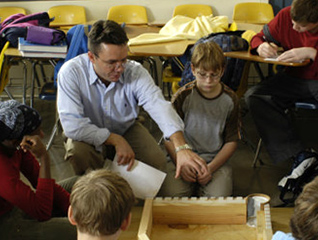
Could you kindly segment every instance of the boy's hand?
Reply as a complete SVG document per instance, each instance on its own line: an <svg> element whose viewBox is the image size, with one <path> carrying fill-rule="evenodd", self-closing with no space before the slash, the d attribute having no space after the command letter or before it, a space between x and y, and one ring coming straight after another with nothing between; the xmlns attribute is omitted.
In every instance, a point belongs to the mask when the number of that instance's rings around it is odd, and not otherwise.
<svg viewBox="0 0 318 240"><path fill-rule="evenodd" d="M278 46L273 43L263 42L265 43L260 44L257 49L257 54L258 52L259 56L267 58L270 57L275 57L277 56Z"/></svg>
<svg viewBox="0 0 318 240"><path fill-rule="evenodd" d="M200 185L204 185L203 186L208 184L212 179L212 175L209 170L207 173L200 175L198 175L197 181Z"/></svg>
<svg viewBox="0 0 318 240"><path fill-rule="evenodd" d="M311 59L313 60L316 58L317 50L313 48L309 47L303 47L299 48L294 48L284 52L277 58L278 61L289 62L301 62L307 59Z"/></svg>

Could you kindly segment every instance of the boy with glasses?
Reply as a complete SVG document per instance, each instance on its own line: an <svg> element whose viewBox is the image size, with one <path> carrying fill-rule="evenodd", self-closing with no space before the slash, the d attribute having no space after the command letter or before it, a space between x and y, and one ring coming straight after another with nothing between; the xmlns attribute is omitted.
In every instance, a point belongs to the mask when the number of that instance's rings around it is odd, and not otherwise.
<svg viewBox="0 0 318 240"><path fill-rule="evenodd" d="M166 137L171 139L175 147L181 147L186 145L183 135L183 125L182 121L173 109L170 103L165 100L159 87L155 85L153 80L147 70L138 63L128 59L128 39L125 32L121 26L115 22L110 20L104 21L100 20L93 25L88 37L88 53L80 55L66 62L59 71L58 78L58 110L63 128L66 136L66 154L65 158L70 160L76 174L81 175L88 169L103 168L106 158L113 159L115 152L117 156L117 160L119 165L128 165L127 170L131 169L135 158L148 164L158 169L165 170L166 165L165 156L160 147L145 127L136 120L138 116L140 106L149 113ZM199 156L188 149L184 149L178 155L177 177L183 167L202 173L207 172L207 167L204 161Z"/></svg>
<svg viewBox="0 0 318 240"><path fill-rule="evenodd" d="M229 159L236 150L239 137L240 124L239 119L239 105L237 95L220 81L224 71L226 63L222 50L217 43L213 42L199 43L195 48L191 60L191 69L196 79L180 89L173 98L172 102L178 114L183 120L185 124L185 138L191 147L193 151L203 158L206 162L208 167L208 172L203 175L188 168L181 172L181 178L175 180L174 176L176 159L175 157L179 149L175 149L170 142L166 142L166 148L169 154L170 158L168 162L168 173L166 181L161 194L165 196L179 197L204 196L210 197L229 196L232 194L232 169L228 162Z"/></svg>

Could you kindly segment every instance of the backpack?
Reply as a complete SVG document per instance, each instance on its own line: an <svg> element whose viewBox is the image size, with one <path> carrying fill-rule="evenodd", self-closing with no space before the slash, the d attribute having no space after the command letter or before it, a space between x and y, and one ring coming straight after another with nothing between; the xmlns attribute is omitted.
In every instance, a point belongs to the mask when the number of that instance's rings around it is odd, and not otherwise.
<svg viewBox="0 0 318 240"><path fill-rule="evenodd" d="M302 174L297 178L289 178L284 186L280 188L280 198L284 203L284 205L290 204L294 203L294 202L302 191L304 186L308 183L312 181L317 175L318 177L318 163L317 159L316 159L311 166L310 166L305 170L303 174Z"/></svg>
<svg viewBox="0 0 318 240"><path fill-rule="evenodd" d="M74 58L75 57L80 54L88 52L88 33L91 29L91 25L85 25L81 24L73 27L67 32L66 38L68 46L68 51L65 59L62 59L58 61L54 69L54 75L55 87L58 73L63 64L70 59Z"/></svg>
<svg viewBox="0 0 318 240"><path fill-rule="evenodd" d="M4 44L8 41L10 42L10 46L15 47L19 46L18 45L18 38L21 37L26 38L29 26L38 26L49 27L49 23L54 19L50 19L48 13L46 12L41 12L32 14L28 15L25 15L20 13L18 14L14 14L5 19L0 26L0 50L3 48Z"/></svg>
<svg viewBox="0 0 318 240"><path fill-rule="evenodd" d="M188 53L186 51L187 57L187 61L184 66L184 70L182 71L181 80L179 83L180 86L182 86L189 82L193 81L195 78L192 73L191 68L191 58L194 48L200 43L212 41L216 42L221 48L223 52L248 50L249 45L247 41L240 36L245 31L230 31L232 32L213 33L209 35L198 40ZM240 59L226 57L227 62L226 67L224 74L221 79L222 83L223 82L235 92L238 88L243 73L245 62L247 61Z"/></svg>

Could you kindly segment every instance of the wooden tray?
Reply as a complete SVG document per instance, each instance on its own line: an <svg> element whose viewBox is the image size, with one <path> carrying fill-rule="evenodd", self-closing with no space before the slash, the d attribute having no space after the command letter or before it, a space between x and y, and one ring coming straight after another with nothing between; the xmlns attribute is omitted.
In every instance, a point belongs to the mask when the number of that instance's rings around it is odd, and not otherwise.
<svg viewBox="0 0 318 240"><path fill-rule="evenodd" d="M138 233L138 240L158 240L156 239L175 240L179 239L186 240L207 240L205 239L229 240L233 239L238 240L270 240L272 237L272 229L271 225L269 204L264 205L264 210L257 211L257 227L251 227L247 225L247 198L238 197L236 198L226 197L228 198L164 198L146 199L142 215Z"/></svg>

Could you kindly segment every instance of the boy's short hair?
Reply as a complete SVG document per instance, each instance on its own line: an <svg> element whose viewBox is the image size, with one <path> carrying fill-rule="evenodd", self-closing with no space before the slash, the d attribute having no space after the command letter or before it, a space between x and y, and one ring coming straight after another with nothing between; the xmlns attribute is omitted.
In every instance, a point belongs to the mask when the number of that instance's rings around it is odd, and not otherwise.
<svg viewBox="0 0 318 240"><path fill-rule="evenodd" d="M72 209L72 216L77 225L78 231L94 236L104 236L111 235L117 232L121 226L123 222L129 215L134 204L135 198L132 190L127 181L115 173L104 169L99 170L95 170L79 178L72 188L72 192L70 198L70 202Z"/></svg>
<svg viewBox="0 0 318 240"><path fill-rule="evenodd" d="M201 68L206 71L211 71L211 70L215 72L222 71L225 67L226 61L222 50L218 44L212 41L208 42L204 42L197 45L194 50L191 58L191 62L194 68Z"/></svg>
<svg viewBox="0 0 318 240"><path fill-rule="evenodd" d="M292 2L291 9L291 17L295 22L300 23L305 23L303 24L310 23L318 23L318 1L316 0L295 0Z"/></svg>
<svg viewBox="0 0 318 240"><path fill-rule="evenodd" d="M94 54L98 54L99 50L100 50L100 46L102 43L107 44L123 45L127 44L128 40L128 38L124 30L119 24L114 21L110 20L99 20L93 24L92 28L89 33L88 36L88 49Z"/></svg>
<svg viewBox="0 0 318 240"><path fill-rule="evenodd" d="M318 239L318 177L317 177L309 183L305 185L304 189L295 202L294 212L291 218L290 225L293 236L297 239L306 240L314 240Z"/></svg>

